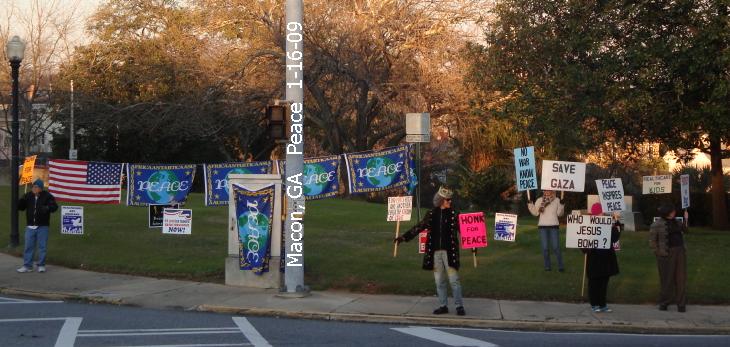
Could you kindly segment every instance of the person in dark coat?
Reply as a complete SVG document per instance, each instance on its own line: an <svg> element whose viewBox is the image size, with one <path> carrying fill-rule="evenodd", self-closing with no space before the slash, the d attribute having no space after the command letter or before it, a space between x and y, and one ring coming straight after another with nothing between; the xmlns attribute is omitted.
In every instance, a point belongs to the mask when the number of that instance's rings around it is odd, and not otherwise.
<svg viewBox="0 0 730 347"><path fill-rule="evenodd" d="M588 279L589 299L593 312L613 312L606 304L607 291L608 283L611 276L616 276L619 272L619 268L616 255L613 244L619 241L623 225L619 220L619 214L615 212L613 216L614 222L611 232L611 245L609 249L581 249L586 255L586 267L586 275ZM602 215L602 208L600 203L595 203L591 209L591 215Z"/></svg>
<svg viewBox="0 0 730 347"><path fill-rule="evenodd" d="M433 200L435 207L427 213L419 223L401 236L393 240L397 243L408 241L418 236L421 231L427 231L428 233L422 269L433 271L435 279L437 292L440 306L434 310L433 314L443 314L448 313L447 278L451 286L456 308L457 315L464 316L465 312L463 305L462 290L458 273L460 265L459 254L459 244L458 227L456 213L451 206L453 192L441 186Z"/></svg>
<svg viewBox="0 0 730 347"><path fill-rule="evenodd" d="M33 272L33 261L36 245L38 246L38 272L42 273L46 271L45 266L49 228L50 214L56 211L58 208L56 201L52 194L44 190L44 182L39 179L34 181L31 190L20 199L18 203L18 211L26 211L27 224L25 231L24 260L24 265L16 270L19 273Z"/></svg>
<svg viewBox="0 0 730 347"><path fill-rule="evenodd" d="M684 235L688 230L687 222L688 212L684 210L684 218L681 222L675 219L676 213L674 205L670 203L664 203L658 209L660 218L650 226L649 239L650 246L653 250L656 257L660 280L661 289L659 303L659 310L666 311L670 303L675 302L678 307L678 312L686 312L686 282L687 278L686 249Z"/></svg>

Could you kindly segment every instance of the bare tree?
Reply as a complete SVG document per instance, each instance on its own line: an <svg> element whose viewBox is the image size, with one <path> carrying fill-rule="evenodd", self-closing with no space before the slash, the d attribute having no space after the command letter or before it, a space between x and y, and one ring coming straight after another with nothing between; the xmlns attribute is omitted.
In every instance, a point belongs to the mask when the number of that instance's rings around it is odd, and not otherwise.
<svg viewBox="0 0 730 347"><path fill-rule="evenodd" d="M69 58L73 49L71 36L81 24L76 12L78 0L70 4L55 0L29 0L22 7L16 2L9 2L6 7L6 15L3 19L4 23L0 24L0 40L4 43L14 34L22 35L26 45L25 55L20 69L20 89L21 153L30 154L32 145L41 142L54 124L51 102L53 95L53 80L61 63ZM10 136L10 69L8 64L1 64L0 75L0 97L3 101L3 108L5 127L1 130ZM3 62L7 60L3 49ZM10 153L2 153L6 158Z"/></svg>

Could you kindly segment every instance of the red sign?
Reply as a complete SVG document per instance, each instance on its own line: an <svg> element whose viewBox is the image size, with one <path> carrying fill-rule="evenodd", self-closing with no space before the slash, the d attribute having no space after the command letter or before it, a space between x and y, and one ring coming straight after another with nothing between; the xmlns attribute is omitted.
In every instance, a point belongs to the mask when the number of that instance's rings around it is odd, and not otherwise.
<svg viewBox="0 0 730 347"><path fill-rule="evenodd" d="M478 212L476 213L467 213L459 215L459 221L461 240L461 248L465 249L487 247L487 239L486 234L487 232L485 220L483 212Z"/></svg>
<svg viewBox="0 0 730 347"><path fill-rule="evenodd" d="M421 254L425 253L426 249L426 245L427 241L428 233L427 231L423 231L419 233L418 237L418 241L419 253Z"/></svg>

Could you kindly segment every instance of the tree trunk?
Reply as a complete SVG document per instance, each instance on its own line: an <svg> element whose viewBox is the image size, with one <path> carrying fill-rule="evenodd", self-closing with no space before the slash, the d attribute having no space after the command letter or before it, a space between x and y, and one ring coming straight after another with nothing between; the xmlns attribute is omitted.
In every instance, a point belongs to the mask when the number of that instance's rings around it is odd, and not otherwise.
<svg viewBox="0 0 730 347"><path fill-rule="evenodd" d="M710 148L712 184L712 205L713 227L717 229L728 228L728 211L726 199L726 193L724 185L724 181L722 163L722 157L721 142L719 137L712 137L710 140Z"/></svg>

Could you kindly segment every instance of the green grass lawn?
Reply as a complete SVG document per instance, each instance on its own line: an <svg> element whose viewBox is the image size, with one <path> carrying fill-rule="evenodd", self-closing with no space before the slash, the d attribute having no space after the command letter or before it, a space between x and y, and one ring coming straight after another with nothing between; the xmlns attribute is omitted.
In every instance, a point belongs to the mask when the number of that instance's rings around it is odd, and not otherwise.
<svg viewBox="0 0 730 347"><path fill-rule="evenodd" d="M192 194L187 206L193 209L193 230L190 236L161 235L161 229L147 229L147 208L121 206L85 205L85 236L60 235L60 214L56 213L52 220L48 263L92 270L222 282L227 245L226 223L227 207L203 207L202 194ZM416 240L401 245L396 259L392 255L395 223L385 221L385 206L347 199L330 199L308 202L305 227L305 249L306 283L316 290L339 289L371 293L390 293L432 295L435 291L432 273L420 269L422 256L418 254ZM566 273L544 272L535 218L520 218L516 243L489 240L489 248L479 250L477 268L473 268L471 252L462 250L462 282L466 296L511 299L579 301L583 256L578 249L564 249ZM726 255L730 246L730 231L717 231L693 227L687 236L689 280L688 289L690 303L730 304L730 270ZM658 276L653 255L649 249L646 232L622 234L622 249L618 254L621 274L612 278L609 288L609 302L652 303L658 294ZM5 244L9 238L9 188L1 187L0 195L0 244ZM403 232L416 221L402 225ZM493 230L493 219L489 218L488 229ZM26 220L23 214L20 219L22 228Z"/></svg>

